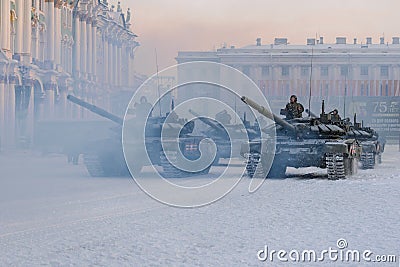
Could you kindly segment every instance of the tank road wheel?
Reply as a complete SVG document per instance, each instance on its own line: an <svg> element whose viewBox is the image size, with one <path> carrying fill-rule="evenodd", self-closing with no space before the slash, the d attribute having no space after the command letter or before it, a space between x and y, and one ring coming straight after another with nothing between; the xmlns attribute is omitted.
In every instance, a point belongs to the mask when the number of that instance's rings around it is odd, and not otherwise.
<svg viewBox="0 0 400 267"><path fill-rule="evenodd" d="M344 157L343 153L328 153L326 156L326 163L328 175L328 179L331 180L336 180L345 178L345 177Z"/></svg>
<svg viewBox="0 0 400 267"><path fill-rule="evenodd" d="M169 162L167 158L163 152L161 152L160 159L160 163L163 169L162 176L165 178L179 178L184 176L184 172L175 167ZM168 156L169 156L170 160L175 161L176 161L176 153L177 152L173 153L170 152Z"/></svg>
<svg viewBox="0 0 400 267"><path fill-rule="evenodd" d="M247 175L251 178L256 177L258 178L263 172L262 164L258 164L260 163L260 154L256 153L249 153L247 157L246 166Z"/></svg>
<svg viewBox="0 0 400 267"><path fill-rule="evenodd" d="M188 176L199 175L208 174L211 167L211 165L206 168L203 170L196 173L184 171L177 168L170 162L169 162L167 158L163 152L161 152L160 159L160 163L164 171L160 174L165 178L179 178ZM176 162L176 158L177 152L166 152L170 154L168 154L169 159L174 163Z"/></svg>
<svg viewBox="0 0 400 267"><path fill-rule="evenodd" d="M373 169L375 164L375 156L373 152L365 152L361 154L361 157L362 169Z"/></svg>
<svg viewBox="0 0 400 267"><path fill-rule="evenodd" d="M91 177L102 177L125 176L129 176L130 174L125 162L118 158L112 155L106 155L108 156L103 155L93 154L84 154L83 159L84 157L84 163Z"/></svg>
<svg viewBox="0 0 400 267"><path fill-rule="evenodd" d="M268 173L268 175L266 172L264 168L260 158L260 154L256 153L252 154L249 154L248 157L246 164L246 170L249 177L251 178L255 177L256 178L285 178L286 166L280 164L274 163L272 165Z"/></svg>
<svg viewBox="0 0 400 267"><path fill-rule="evenodd" d="M98 155L94 154L84 154L83 156L84 164L90 176L95 177L101 177L105 176L104 170Z"/></svg>

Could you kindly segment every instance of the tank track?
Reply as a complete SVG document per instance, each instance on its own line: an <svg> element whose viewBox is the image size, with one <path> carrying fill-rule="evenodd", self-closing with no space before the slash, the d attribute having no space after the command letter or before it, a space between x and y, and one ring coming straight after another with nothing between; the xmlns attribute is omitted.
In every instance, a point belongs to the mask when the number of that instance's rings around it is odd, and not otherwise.
<svg viewBox="0 0 400 267"><path fill-rule="evenodd" d="M368 152L366 153L362 153L361 156L360 160L362 164L362 169L373 169L375 165L375 154L372 152Z"/></svg>
<svg viewBox="0 0 400 267"><path fill-rule="evenodd" d="M247 158L246 163L246 167L247 175L251 178L256 177L260 177L258 176L262 175L263 171L261 164L259 164L260 162L260 154L258 153L250 153Z"/></svg>
<svg viewBox="0 0 400 267"><path fill-rule="evenodd" d="M199 172L195 173L184 171L177 168L171 164L174 163L176 163L177 156L176 158L177 153L175 152L169 152L168 158L173 162L169 162L167 158L163 152L161 152L160 159L160 165L162 166L163 170L164 171L160 174L165 178L179 178L191 176L195 175L199 175L208 174L211 167L212 166L210 166Z"/></svg>
<svg viewBox="0 0 400 267"><path fill-rule="evenodd" d="M257 153L253 153L248 155L246 163L246 167L247 175L251 178L285 178L285 175L286 167L283 165L278 164L274 163L272 164L268 173L267 174L261 162L261 155Z"/></svg>
<svg viewBox="0 0 400 267"><path fill-rule="evenodd" d="M111 177L130 176L129 170L125 164L125 166L120 164L120 160L116 160L112 155L109 157L104 157L95 153L83 154L84 164L90 176L95 177Z"/></svg>
<svg viewBox="0 0 400 267"><path fill-rule="evenodd" d="M345 177L344 154L340 153L328 153L326 156L326 162L328 177L329 180L333 180L344 179Z"/></svg>
<svg viewBox="0 0 400 267"><path fill-rule="evenodd" d="M101 160L100 160L98 155L94 154L84 154L83 156L84 164L90 176L95 177L102 177L106 176L106 174L102 166Z"/></svg>
<svg viewBox="0 0 400 267"><path fill-rule="evenodd" d="M184 171L180 170L173 166L171 162L170 163L164 153L161 153L160 163L163 169L162 176L166 178L179 178L184 176ZM176 159L176 155L174 158L174 155L169 155L169 158L173 161L177 160Z"/></svg>

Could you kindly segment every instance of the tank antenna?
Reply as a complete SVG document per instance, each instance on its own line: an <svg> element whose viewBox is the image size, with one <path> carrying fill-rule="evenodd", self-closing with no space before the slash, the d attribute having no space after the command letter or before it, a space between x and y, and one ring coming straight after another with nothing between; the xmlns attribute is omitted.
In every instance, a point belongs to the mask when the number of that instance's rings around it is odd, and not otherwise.
<svg viewBox="0 0 400 267"><path fill-rule="evenodd" d="M157 86L158 96L159 112L160 117L162 116L161 109L160 89L159 84L159 71L158 62L157 51L155 47L155 56L156 64L157 80Z"/></svg>
<svg viewBox="0 0 400 267"><path fill-rule="evenodd" d="M347 73L345 77L345 82L344 95L343 110L343 117L346 118L346 103L347 87Z"/></svg>
<svg viewBox="0 0 400 267"><path fill-rule="evenodd" d="M311 59L310 68L310 72L309 91L308 108L309 112L311 109L311 104L312 88L312 79L313 63L313 47L312 50ZM311 113L309 113L308 116L311 117Z"/></svg>

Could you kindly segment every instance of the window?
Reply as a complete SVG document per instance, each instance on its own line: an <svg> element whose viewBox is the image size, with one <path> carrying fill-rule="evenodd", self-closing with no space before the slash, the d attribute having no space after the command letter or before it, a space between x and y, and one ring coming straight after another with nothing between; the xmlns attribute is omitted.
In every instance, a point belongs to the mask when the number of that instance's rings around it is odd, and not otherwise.
<svg viewBox="0 0 400 267"><path fill-rule="evenodd" d="M342 76L347 76L348 74L348 66L341 66L340 68L340 72Z"/></svg>
<svg viewBox="0 0 400 267"><path fill-rule="evenodd" d="M269 67L267 66L263 66L262 69L262 76L268 76L269 74Z"/></svg>
<svg viewBox="0 0 400 267"><path fill-rule="evenodd" d="M362 65L360 70L360 74L363 75L368 75L368 66L366 65Z"/></svg>
<svg viewBox="0 0 400 267"><path fill-rule="evenodd" d="M39 10L42 11L43 11L43 0L39 0Z"/></svg>
<svg viewBox="0 0 400 267"><path fill-rule="evenodd" d="M301 76L309 76L309 67L303 66L301 68Z"/></svg>
<svg viewBox="0 0 400 267"><path fill-rule="evenodd" d="M381 66L380 69L380 75L383 77L387 77L389 73L389 71L388 66Z"/></svg>
<svg viewBox="0 0 400 267"><path fill-rule="evenodd" d="M37 1L33 0L32 1L32 7L36 8L35 7L35 2Z"/></svg>
<svg viewBox="0 0 400 267"><path fill-rule="evenodd" d="M329 72L328 71L328 66L322 66L321 69L321 76L328 76Z"/></svg>
<svg viewBox="0 0 400 267"><path fill-rule="evenodd" d="M72 28L72 10L69 10L67 13L67 22L68 28Z"/></svg>
<svg viewBox="0 0 400 267"><path fill-rule="evenodd" d="M283 76L289 76L289 66L282 66L282 71L281 69L282 75Z"/></svg>

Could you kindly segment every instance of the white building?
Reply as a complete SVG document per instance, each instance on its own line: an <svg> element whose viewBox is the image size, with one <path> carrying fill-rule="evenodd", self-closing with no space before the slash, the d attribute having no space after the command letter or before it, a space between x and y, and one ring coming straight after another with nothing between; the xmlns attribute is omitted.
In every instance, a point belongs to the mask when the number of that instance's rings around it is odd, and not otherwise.
<svg viewBox="0 0 400 267"><path fill-rule="evenodd" d="M122 75L133 72L134 51L139 44L135 40L137 36L132 32L131 11L123 13L119 1L117 7L111 6L104 0L0 0L0 133L1 147L12 147L20 142L29 142L32 138L35 121L41 120L82 118L89 114L66 101L66 94L73 94L86 100L107 107L113 93L125 89L132 88L134 84L133 75Z"/></svg>
<svg viewBox="0 0 400 267"><path fill-rule="evenodd" d="M388 136L398 138L400 131L400 37L393 37L388 43L381 37L378 43L374 43L371 37L361 42L354 38L350 44L345 37L337 37L334 44L326 44L321 36L319 40L310 37L305 45L290 45L287 38L276 38L272 44L262 44L261 39L257 39L255 44L241 48L229 47L224 47L215 51L205 52L179 52L176 60L180 63L201 60L219 62L234 67L250 77L259 87L266 96L275 112L282 108L292 94L298 95L300 101L307 107L311 87L311 108L318 114L321 100L325 99L328 109L338 108L348 116L358 113L360 119L364 120Z"/></svg>

